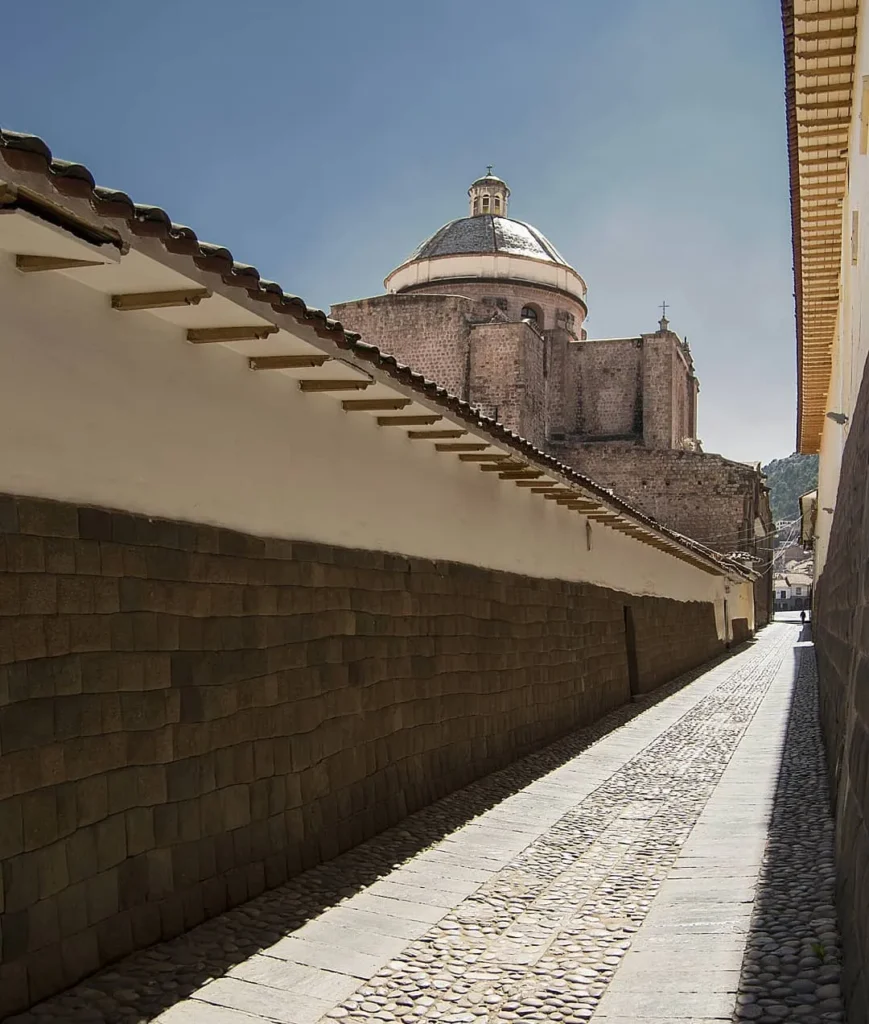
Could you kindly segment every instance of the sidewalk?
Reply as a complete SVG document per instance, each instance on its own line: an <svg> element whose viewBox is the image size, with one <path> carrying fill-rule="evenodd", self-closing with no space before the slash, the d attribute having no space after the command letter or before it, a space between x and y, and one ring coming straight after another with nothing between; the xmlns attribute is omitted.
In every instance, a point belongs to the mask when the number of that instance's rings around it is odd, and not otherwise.
<svg viewBox="0 0 869 1024"><path fill-rule="evenodd" d="M737 1004L741 1020L842 1021L837 985L838 942L831 903L832 861L814 704L812 647L797 647L799 626L782 623L769 627L754 643L685 684L683 680L428 808L373 841L177 939L129 958L14 1021L61 1020L174 1024L251 1024L258 1020L305 1024L325 1020L466 1024L500 1021L625 1022L732 1020ZM775 805L768 863L761 874L769 820ZM792 713L792 699L799 662L803 665ZM783 748L786 769L776 797Z"/></svg>

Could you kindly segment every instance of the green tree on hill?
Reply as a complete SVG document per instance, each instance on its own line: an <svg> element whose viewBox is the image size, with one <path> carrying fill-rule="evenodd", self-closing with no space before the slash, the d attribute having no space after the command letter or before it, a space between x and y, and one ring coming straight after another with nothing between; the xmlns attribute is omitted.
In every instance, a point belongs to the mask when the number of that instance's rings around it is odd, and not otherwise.
<svg viewBox="0 0 869 1024"><path fill-rule="evenodd" d="M818 471L818 456L795 453L786 458L774 460L762 468L767 477L767 483L770 489L770 499L773 518L778 523L797 519L800 513L798 500L801 495L817 487Z"/></svg>

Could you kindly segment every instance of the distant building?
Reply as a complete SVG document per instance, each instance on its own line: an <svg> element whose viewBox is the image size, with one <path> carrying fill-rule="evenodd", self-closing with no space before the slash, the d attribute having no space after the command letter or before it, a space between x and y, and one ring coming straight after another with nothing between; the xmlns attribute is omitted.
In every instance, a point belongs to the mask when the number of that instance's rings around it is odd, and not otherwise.
<svg viewBox="0 0 869 1024"><path fill-rule="evenodd" d="M510 191L505 181L489 173L470 185L468 216L453 220L422 242L410 257L385 277L386 294L333 305L332 314L369 342L390 353L573 468L589 476L664 524L725 553L741 552L764 572L755 596L757 624L767 622L771 606L772 521L767 492L759 467L703 453L697 435L698 382L690 349L662 315L657 330L632 337L589 341L584 325L588 307L586 282L539 230L507 216Z"/></svg>
<svg viewBox="0 0 869 1024"><path fill-rule="evenodd" d="M813 579L810 575L799 573L790 573L773 577L774 610L777 612L807 610L811 608Z"/></svg>

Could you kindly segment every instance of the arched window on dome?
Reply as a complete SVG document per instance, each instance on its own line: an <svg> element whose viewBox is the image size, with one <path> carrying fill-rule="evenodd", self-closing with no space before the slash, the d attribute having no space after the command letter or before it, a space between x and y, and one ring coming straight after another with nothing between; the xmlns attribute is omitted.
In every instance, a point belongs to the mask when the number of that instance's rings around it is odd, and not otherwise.
<svg viewBox="0 0 869 1024"><path fill-rule="evenodd" d="M534 305L529 304L522 307L521 314L522 321L528 321L536 326L540 329L543 329L543 313L540 308Z"/></svg>
<svg viewBox="0 0 869 1024"><path fill-rule="evenodd" d="M501 199L499 195L494 196L494 213L497 215L501 213Z"/></svg>
<svg viewBox="0 0 869 1024"><path fill-rule="evenodd" d="M490 198L487 194L482 197L482 212L485 214L489 213L490 203Z"/></svg>
<svg viewBox="0 0 869 1024"><path fill-rule="evenodd" d="M480 200L478 196L473 202L473 215L479 215Z"/></svg>

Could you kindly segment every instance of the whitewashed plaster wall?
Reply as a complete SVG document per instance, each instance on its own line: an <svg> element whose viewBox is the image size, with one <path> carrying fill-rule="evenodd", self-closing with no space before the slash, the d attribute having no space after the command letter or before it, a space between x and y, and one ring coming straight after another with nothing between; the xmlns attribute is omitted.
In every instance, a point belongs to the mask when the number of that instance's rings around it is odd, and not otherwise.
<svg viewBox="0 0 869 1024"><path fill-rule="evenodd" d="M469 254L463 255L434 257L405 264L390 273L384 282L387 292L397 292L404 288L437 281L471 279L526 281L558 289L585 301L587 290L585 282L576 271L565 265L527 257L503 254Z"/></svg>
<svg viewBox="0 0 869 1024"><path fill-rule="evenodd" d="M865 3L861 6L853 89L852 120L849 135L848 168L848 191L842 204L841 284L837 331L833 346L831 375L827 411L852 416L866 368L869 351L869 146L862 144L862 118L869 118L869 111L862 87L864 76L869 75L869 33L865 30L866 8ZM823 573L834 515L843 453L850 423L840 424L825 417L820 450L815 556L815 578Z"/></svg>
<svg viewBox="0 0 869 1024"><path fill-rule="evenodd" d="M315 541L461 562L538 577L586 581L636 594L714 602L722 636L724 580L599 525L592 526L591 550L587 549L585 519L448 455L437 454L428 442L411 442L402 430L380 428L365 414L347 415L334 395L302 394L293 380L280 373L249 371L244 357L219 345L187 345L178 329L146 312L113 312L105 295L57 273L20 274L8 254L0 254L0 491L91 504L169 518L219 525L259 535Z"/></svg>

